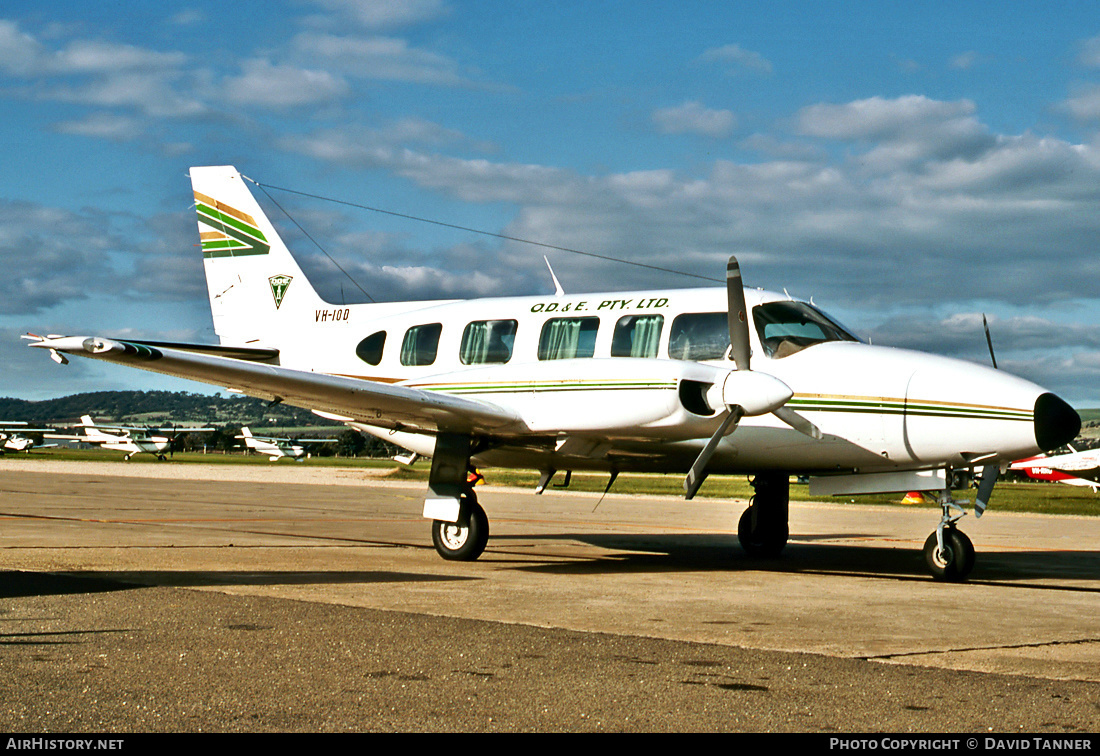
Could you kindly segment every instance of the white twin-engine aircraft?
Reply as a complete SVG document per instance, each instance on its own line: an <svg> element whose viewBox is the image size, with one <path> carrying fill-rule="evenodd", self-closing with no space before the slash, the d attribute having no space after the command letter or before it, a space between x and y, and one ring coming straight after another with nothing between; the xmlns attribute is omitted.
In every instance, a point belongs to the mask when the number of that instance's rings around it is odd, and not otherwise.
<svg viewBox="0 0 1100 756"><path fill-rule="evenodd" d="M751 555L776 555L788 541L789 477L808 476L815 495L936 490L943 512L924 548L929 569L940 580L963 580L974 564L974 548L955 523L966 513L950 492L974 478L979 481L975 511L981 516L999 473L1009 462L1057 447L1076 437L1081 419L1067 403L1036 385L987 367L922 353L870 346L810 304L772 293L744 289L736 259L729 259L726 288L344 305L320 299L233 166L191 168L214 327L222 343L210 346L90 337L32 337L59 362L74 354L209 383L261 398L304 407L433 459L424 514L432 521L433 543L444 559L475 560L487 545L488 521L466 476L472 466L506 466L541 470L540 493L558 470L645 471L686 474L686 498L692 498L708 473L752 473L755 496L739 522L739 540Z"/></svg>
<svg viewBox="0 0 1100 756"><path fill-rule="evenodd" d="M241 428L241 434L234 437L244 441L247 449L269 457L269 461L276 461L284 457L299 461L304 460L308 455L307 446L311 444L334 443L337 439L308 439L296 440L289 438L282 438L253 435L248 426Z"/></svg>

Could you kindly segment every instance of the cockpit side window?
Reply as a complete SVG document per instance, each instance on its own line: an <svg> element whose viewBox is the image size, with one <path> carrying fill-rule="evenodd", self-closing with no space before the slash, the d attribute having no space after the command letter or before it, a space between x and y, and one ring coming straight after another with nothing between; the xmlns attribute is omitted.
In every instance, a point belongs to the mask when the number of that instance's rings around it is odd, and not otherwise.
<svg viewBox="0 0 1100 756"><path fill-rule="evenodd" d="M760 342L766 355L773 358L783 358L816 344L832 341L848 341L859 342L858 338L820 311L805 303L794 301L777 301L758 305L752 311Z"/></svg>

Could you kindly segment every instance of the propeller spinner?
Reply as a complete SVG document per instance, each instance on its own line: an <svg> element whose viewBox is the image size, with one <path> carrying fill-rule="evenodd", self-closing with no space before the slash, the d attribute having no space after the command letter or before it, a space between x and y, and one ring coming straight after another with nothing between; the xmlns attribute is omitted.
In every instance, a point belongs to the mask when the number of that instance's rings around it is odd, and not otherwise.
<svg viewBox="0 0 1100 756"><path fill-rule="evenodd" d="M728 413L691 466L684 483L686 500L693 498L706 476L706 467L722 439L735 431L742 417L771 413L793 428L816 439L822 438L821 431L812 423L786 406L794 392L782 381L768 374L751 371L750 365L751 353L747 309L741 272L736 258L731 256L727 265L727 277L728 323L732 358L736 366L735 370L729 372L723 384L721 394Z"/></svg>

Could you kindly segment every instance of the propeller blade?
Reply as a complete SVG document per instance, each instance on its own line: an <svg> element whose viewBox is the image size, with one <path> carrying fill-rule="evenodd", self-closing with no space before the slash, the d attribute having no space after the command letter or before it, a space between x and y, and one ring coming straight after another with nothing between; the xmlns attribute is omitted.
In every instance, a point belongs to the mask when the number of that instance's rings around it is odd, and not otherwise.
<svg viewBox="0 0 1100 756"><path fill-rule="evenodd" d="M816 440L821 440L823 435L820 429L810 421L790 408L784 406L772 411L773 414L785 423L796 430Z"/></svg>
<svg viewBox="0 0 1100 756"><path fill-rule="evenodd" d="M728 323L732 357L738 370L750 370L750 352L747 309L741 273L736 257L730 256L727 266L727 275Z"/></svg>
<svg viewBox="0 0 1100 756"><path fill-rule="evenodd" d="M992 464L983 467L975 504L975 516L980 518L988 506L988 502L995 484L1000 474L1000 465Z"/></svg>
<svg viewBox="0 0 1100 756"><path fill-rule="evenodd" d="M997 370L997 364L991 338L990 329L985 315L983 312L983 325L989 351L991 358L992 366Z"/></svg>
<svg viewBox="0 0 1100 756"><path fill-rule="evenodd" d="M698 490L706 476L705 469L722 438L734 431L744 412L740 406L734 405L729 408L729 413L707 443L687 474L684 484L685 492L685 499L691 500Z"/></svg>

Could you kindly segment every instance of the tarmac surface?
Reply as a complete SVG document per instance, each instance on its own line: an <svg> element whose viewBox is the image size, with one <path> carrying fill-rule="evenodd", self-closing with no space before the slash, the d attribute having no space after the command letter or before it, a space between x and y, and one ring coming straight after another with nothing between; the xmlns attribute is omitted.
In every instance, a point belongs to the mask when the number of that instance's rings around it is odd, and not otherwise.
<svg viewBox="0 0 1100 756"><path fill-rule="evenodd" d="M512 731L918 733L1030 733L1090 735L1100 728L1100 517L1049 517L996 512L961 523L978 550L977 566L966 584L939 584L926 575L919 549L939 517L935 510L831 503L791 505L791 542L780 560L753 560L739 554L734 527L746 502L530 491L479 487L492 532L487 552L477 563L445 563L432 548L428 524L420 516L424 486L379 480L364 472L285 463L264 466L63 463L21 458L0 460L0 732Z"/></svg>

